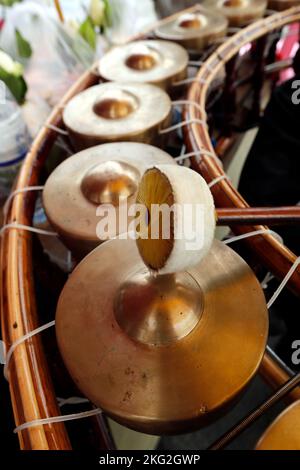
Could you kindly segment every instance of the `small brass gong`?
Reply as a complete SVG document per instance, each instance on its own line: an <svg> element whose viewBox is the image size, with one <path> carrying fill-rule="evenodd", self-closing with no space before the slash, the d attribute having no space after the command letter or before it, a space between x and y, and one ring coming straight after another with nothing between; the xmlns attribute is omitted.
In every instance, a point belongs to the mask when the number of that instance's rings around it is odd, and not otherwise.
<svg viewBox="0 0 300 470"><path fill-rule="evenodd" d="M268 330L268 314L263 293L257 279L244 261L232 250L220 242L214 242L210 252L199 265L184 272L165 275L152 276L141 260L134 240L114 239L99 246L82 261L71 275L62 292L58 303L56 317L56 331L59 347L66 366L78 387L91 401L118 422L138 431L154 434L179 433L191 430L205 424L221 413L242 391L257 371L264 353Z"/></svg>
<svg viewBox="0 0 300 470"><path fill-rule="evenodd" d="M297 401L280 414L278 418L271 424L257 444L256 449L259 450L300 450L300 401Z"/></svg>
<svg viewBox="0 0 300 470"><path fill-rule="evenodd" d="M105 215L100 215L97 208L106 204L111 204L116 208L117 222L119 218L119 212L125 202L130 206L135 202L137 188L143 174L148 167L157 164L167 164L176 165L175 161L165 152L155 147L141 143L121 142L100 145L83 151L67 159L54 170L46 182L43 194L43 202L46 214L51 224L58 233L65 244L72 252L76 259L80 259L88 253L103 241L97 231L97 225ZM117 233L112 233L111 237L127 231L128 227L128 218L117 224Z"/></svg>
<svg viewBox="0 0 300 470"><path fill-rule="evenodd" d="M248 25L251 21L255 21L263 16L267 6L267 0L206 0L204 3L205 6L221 13L228 19L229 25L237 27Z"/></svg>
<svg viewBox="0 0 300 470"><path fill-rule="evenodd" d="M129 141L151 143L158 139L158 131L170 124L171 114L171 101L166 92L159 88L150 84L128 83L117 83L105 83L91 87L75 96L67 105L63 113L63 120L70 133L70 137L76 149L81 150L102 143L120 141Z"/></svg>
<svg viewBox="0 0 300 470"><path fill-rule="evenodd" d="M228 23L227 19L221 13L207 8L199 7L195 13L185 13L162 24L155 31L155 35L160 38L174 41L179 43L187 49L194 51L200 51L213 42L218 38L226 35Z"/></svg>
<svg viewBox="0 0 300 470"><path fill-rule="evenodd" d="M169 41L149 40L142 40L115 47L110 51L100 60L98 69L100 74L105 80L112 81L125 81L149 83L156 85L167 91L170 91L174 82L182 80L186 77L189 58L187 51L179 45Z"/></svg>

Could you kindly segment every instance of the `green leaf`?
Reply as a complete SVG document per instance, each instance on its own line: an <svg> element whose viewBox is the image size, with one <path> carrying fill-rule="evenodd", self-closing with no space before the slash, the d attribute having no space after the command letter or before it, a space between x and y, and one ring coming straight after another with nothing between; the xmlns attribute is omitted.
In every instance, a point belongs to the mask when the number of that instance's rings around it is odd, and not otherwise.
<svg viewBox="0 0 300 470"><path fill-rule="evenodd" d="M21 34L17 28L15 31L17 46L18 52L21 58L30 58L32 54L32 49L30 44Z"/></svg>
<svg viewBox="0 0 300 470"><path fill-rule="evenodd" d="M0 67L0 79L4 82L11 92L19 104L21 104L24 102L27 90L27 85L23 77L21 76L15 76L11 74L10 75L7 71Z"/></svg>
<svg viewBox="0 0 300 470"><path fill-rule="evenodd" d="M103 25L105 29L106 28L112 26L112 13L111 6L109 0L103 0L105 5L104 23Z"/></svg>
<svg viewBox="0 0 300 470"><path fill-rule="evenodd" d="M88 17L81 25L79 29L79 33L83 38L90 46L94 51L96 48L96 33L92 22L90 18Z"/></svg>
<svg viewBox="0 0 300 470"><path fill-rule="evenodd" d="M15 3L19 3L23 0L0 0L0 5L7 6L11 6Z"/></svg>

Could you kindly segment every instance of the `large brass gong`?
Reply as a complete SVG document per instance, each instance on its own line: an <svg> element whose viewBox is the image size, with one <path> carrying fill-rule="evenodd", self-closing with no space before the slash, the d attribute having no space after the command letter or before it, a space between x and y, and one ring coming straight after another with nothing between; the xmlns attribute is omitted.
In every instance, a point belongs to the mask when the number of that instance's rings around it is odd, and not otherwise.
<svg viewBox="0 0 300 470"><path fill-rule="evenodd" d="M80 259L91 251L104 240L128 231L128 222L127 211L122 219L119 215L125 202L130 207L135 201L138 185L143 174L148 167L159 164L168 164L175 165L176 163L167 153L155 147L141 143L125 142L115 142L93 147L80 152L67 159L54 170L46 182L43 194L43 202L46 214L52 226L58 233L65 244L72 252L76 259ZM116 231L104 237L97 230L97 226L106 214L100 214L98 208L110 204L114 206L116 213Z"/></svg>
<svg viewBox="0 0 300 470"><path fill-rule="evenodd" d="M256 278L245 262L232 250L220 242L214 242L211 251L199 265L186 272L154 277L149 272L142 262L137 249L135 241L115 239L102 244L83 260L71 275L61 294L57 307L56 330L59 347L66 365L78 387L90 400L118 422L136 430L155 434L184 432L205 424L222 411L238 396L257 371L265 349L268 327L268 316L264 295Z"/></svg>

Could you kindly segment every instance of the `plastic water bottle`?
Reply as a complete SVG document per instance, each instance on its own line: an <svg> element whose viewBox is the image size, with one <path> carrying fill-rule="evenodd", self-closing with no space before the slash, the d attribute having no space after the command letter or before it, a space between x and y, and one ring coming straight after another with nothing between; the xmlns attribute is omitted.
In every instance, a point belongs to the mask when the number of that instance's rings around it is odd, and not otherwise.
<svg viewBox="0 0 300 470"><path fill-rule="evenodd" d="M0 204L3 204L10 192L23 160L28 150L30 141L28 130L22 116L20 108L6 87L4 83L0 81L0 138L1 142L0 149Z"/></svg>

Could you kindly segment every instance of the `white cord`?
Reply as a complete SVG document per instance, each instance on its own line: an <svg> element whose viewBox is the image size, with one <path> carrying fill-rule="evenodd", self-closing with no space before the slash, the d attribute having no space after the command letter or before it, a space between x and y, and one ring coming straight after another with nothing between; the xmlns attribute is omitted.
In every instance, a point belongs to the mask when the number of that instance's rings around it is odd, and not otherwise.
<svg viewBox="0 0 300 470"><path fill-rule="evenodd" d="M5 363L3 372L5 377L7 381L8 379L8 367L12 356L16 348L25 341L29 339L43 331L54 326L56 321L52 321L35 329L22 336L15 341L10 347L5 356Z"/></svg>
<svg viewBox="0 0 300 470"><path fill-rule="evenodd" d="M16 223L11 223L3 226L0 231L0 236L2 236L5 230L10 229L18 229L43 235L52 236L53 236L57 237L58 235L56 232L48 231L40 229L34 227Z"/></svg>
<svg viewBox="0 0 300 470"><path fill-rule="evenodd" d="M192 157L199 157L197 160L199 163L201 160L200 156L201 158L204 154L205 155L212 158L223 168L223 165L220 159L212 152L205 149L200 149L197 151L189 152L189 153L182 155L179 156L174 159L175 161L180 162L184 160L185 159Z"/></svg>
<svg viewBox="0 0 300 470"><path fill-rule="evenodd" d="M73 397L65 398L67 399L57 397L57 399L59 407L62 407L66 405L73 405L89 403L91 402L87 399L82 397Z"/></svg>
<svg viewBox="0 0 300 470"><path fill-rule="evenodd" d="M52 124L45 124L45 126L43 126L54 131L61 135L66 136L68 136L68 131L61 129L58 127Z"/></svg>
<svg viewBox="0 0 300 470"><path fill-rule="evenodd" d="M258 235L262 234L269 233L273 235L279 235L277 234L273 230L267 229L262 229L254 231L248 233L236 236L233 237L226 240L223 240L223 243L227 245L228 244L244 239L252 237Z"/></svg>
<svg viewBox="0 0 300 470"><path fill-rule="evenodd" d="M25 192L34 191L40 191L44 189L44 186L29 186L31 187L26 187L14 190L9 196L6 201L3 207L3 211L4 215L6 215L10 204L13 198L17 195Z"/></svg>
<svg viewBox="0 0 300 470"><path fill-rule="evenodd" d="M270 272L268 272L263 280L262 279L261 285L262 289L267 289L268 285L269 282L275 278L275 276Z"/></svg>
<svg viewBox="0 0 300 470"><path fill-rule="evenodd" d="M166 134L175 130L186 126L192 124L199 124L207 127L207 125L206 121L199 119L194 118L194 119L187 120L176 124L167 128L160 130L159 132L161 135Z"/></svg>
<svg viewBox="0 0 300 470"><path fill-rule="evenodd" d="M221 175L212 180L209 184L208 182L208 187L211 188L215 185L219 183L221 181L226 179L229 180L229 177L225 174L223 175Z"/></svg>
<svg viewBox="0 0 300 470"><path fill-rule="evenodd" d="M267 304L268 309L272 306L282 291L284 287L285 287L289 280L292 276L300 263L300 257L298 257L288 272L279 286Z"/></svg>
<svg viewBox="0 0 300 470"><path fill-rule="evenodd" d="M196 77L190 77L173 83L173 86L179 86L192 83L197 83L205 85L206 84L206 80L201 78L200 79Z"/></svg>
<svg viewBox="0 0 300 470"><path fill-rule="evenodd" d="M190 100L175 100L177 101L172 101L172 106L183 105L189 105L193 106L197 109L206 117L207 114L205 110L201 105L194 101Z"/></svg>
<svg viewBox="0 0 300 470"><path fill-rule="evenodd" d="M16 427L13 432L17 433L29 428L42 425L56 423L63 422L80 419L98 415L103 413L100 408L95 409L79 413L77 413L61 416L52 417L30 421L22 424Z"/></svg>

